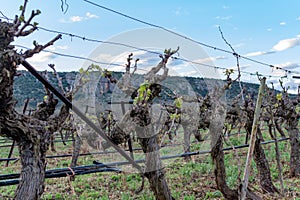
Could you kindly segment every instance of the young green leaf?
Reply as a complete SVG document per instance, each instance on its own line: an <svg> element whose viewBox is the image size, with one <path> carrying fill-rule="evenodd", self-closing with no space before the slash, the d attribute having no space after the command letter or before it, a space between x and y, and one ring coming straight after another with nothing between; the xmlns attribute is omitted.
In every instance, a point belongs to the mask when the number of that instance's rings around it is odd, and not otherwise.
<svg viewBox="0 0 300 200"><path fill-rule="evenodd" d="M283 100L282 99L282 93L279 93L276 95L276 99L279 101Z"/></svg>

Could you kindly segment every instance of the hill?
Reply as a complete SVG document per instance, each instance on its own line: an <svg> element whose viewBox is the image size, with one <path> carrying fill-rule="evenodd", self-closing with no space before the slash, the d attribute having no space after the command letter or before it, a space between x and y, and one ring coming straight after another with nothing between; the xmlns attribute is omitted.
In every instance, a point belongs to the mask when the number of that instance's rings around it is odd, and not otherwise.
<svg viewBox="0 0 300 200"><path fill-rule="evenodd" d="M25 100L29 97L30 101L28 109L35 109L38 103L42 101L45 94L43 86L40 82L27 71L19 71L19 76L15 76L14 96L17 101L17 110L21 112ZM190 88L196 93L202 96L206 95L209 89L208 85L210 85L217 80L211 79L207 79L191 77L169 77L168 80L168 84L175 85L178 90L188 93L187 84L190 84ZM70 88L74 83L78 72L58 72L59 76L61 77L64 88ZM240 88L238 83L234 83L231 87L226 94L227 101L231 99L240 93ZM243 87L247 90L247 94L248 93L256 94L258 90L259 85L250 83L242 83ZM56 77L54 76L52 72L47 72L46 76L51 83L57 88L59 88L58 86ZM121 72L114 72L113 76L117 79L121 78L122 74ZM169 99L167 96L162 99ZM137 79L141 79L141 77Z"/></svg>

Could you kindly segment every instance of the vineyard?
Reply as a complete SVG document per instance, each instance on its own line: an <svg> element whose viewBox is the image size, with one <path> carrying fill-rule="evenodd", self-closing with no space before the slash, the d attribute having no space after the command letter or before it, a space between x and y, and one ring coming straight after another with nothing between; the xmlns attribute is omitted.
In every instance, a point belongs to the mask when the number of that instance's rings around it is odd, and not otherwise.
<svg viewBox="0 0 300 200"><path fill-rule="evenodd" d="M71 182L69 177L74 173L67 168L70 164L70 160L72 149L72 139L67 140L65 145L62 143L61 138L56 138L55 141L56 152L50 151L47 157L47 170L54 169L60 169L62 173L62 178L52 178L58 175L54 173L50 176L46 176L46 189L41 199L79 199L86 198L91 199L103 197L99 199L154 199L152 192L148 189L146 184L144 191L140 194L135 194L136 187L140 187L142 179L138 174L131 174L116 172L110 172L104 173L103 166L98 166L99 171L96 175L94 161L101 161L103 154L110 154L110 152L101 152L89 150L88 145L83 145L78 161L78 166L83 166L93 174L80 175L80 168L75 176L75 181ZM209 150L203 150L208 147L207 141L199 142L194 141L191 145L191 161L187 162L183 160L184 153L171 156L163 156L163 158L172 159L172 162L167 165L166 172L172 190L176 199L221 199L222 195L215 186L214 181L213 166L209 154ZM233 133L228 139L234 147L229 145L224 147L225 159L225 163L227 167L228 183L230 187L236 187L237 184L236 179L238 175L238 165L243 164L236 161L236 165L232 166L232 160L239 156L240 160L244 160L246 155L248 145L237 145L244 143L245 132L242 132L238 135ZM298 180L289 178L288 174L289 166L289 152L284 151L290 147L286 138L279 141L279 148L282 153L282 161L284 178L287 194L286 198L295 198L299 195ZM278 172L275 160L274 140L269 140L262 143L267 156L275 185L279 186ZM17 162L18 153L14 152L13 157L9 159L1 158L2 174L13 174L21 169ZM8 178L14 178L1 176L1 190L2 198L12 198L15 190L17 186L7 186L16 183L8 182ZM255 169L250 176L250 181L251 187L264 197L270 199L274 198L263 193L256 181L258 173ZM1 157L7 157L11 146L11 141L2 138L1 143L2 152ZM119 168L123 165L129 165L124 161L123 163L111 163L111 167ZM182 150L182 145L175 144L180 150ZM7 160L10 160L8 167L5 167ZM116 153L112 150L111 154ZM272 139L268 137L265 139ZM7 180L3 181L5 177Z"/></svg>
<svg viewBox="0 0 300 200"><path fill-rule="evenodd" d="M122 67L123 73L116 73L95 63L91 63L85 68L81 68L67 80L63 80L53 64L47 64L52 73L37 71L27 60L56 43L63 35L60 33L43 46L33 41L34 48L16 52L13 42L17 37L27 37L39 28L37 23L31 21L42 12L35 9L27 19L25 13L27 0L14 20L0 21L0 168L0 198L5 199L152 199L162 200L187 199L300 199L299 177L300 173L299 109L300 89L296 95L291 95L281 79L278 82L280 89L274 87L274 83L266 84L267 78L256 72L256 77L260 84L256 90L250 89L241 81L240 59L246 59L258 63L258 61L239 55L225 37L220 27L221 38L231 51L221 49L198 42L197 43L232 55L235 60L236 69L222 68L224 79L204 79L198 80L185 77L175 77L170 75L176 62L197 63L180 57L181 47L158 52L136 47L140 51L155 54L155 64L142 69L143 61L139 54L127 52ZM21 89L15 83L27 84L22 77L31 75L41 87ZM164 30L179 37L185 37L165 28ZM18 72L18 66L23 66L28 72ZM279 67L275 68L286 73L295 73ZM37 90L39 94L32 96L33 90ZM17 89L21 96L16 95Z"/></svg>

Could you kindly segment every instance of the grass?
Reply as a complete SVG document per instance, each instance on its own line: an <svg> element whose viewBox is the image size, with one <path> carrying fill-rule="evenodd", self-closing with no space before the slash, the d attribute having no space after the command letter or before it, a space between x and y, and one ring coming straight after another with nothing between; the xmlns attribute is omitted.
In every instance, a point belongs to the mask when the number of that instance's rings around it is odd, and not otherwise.
<svg viewBox="0 0 300 200"><path fill-rule="evenodd" d="M46 179L46 187L42 199L73 199L83 200L92 199L98 199L103 200L110 199L133 200L131 199L146 200L154 200L155 198L149 187L148 181L146 179L144 190L138 194L134 193L141 185L142 178L138 174L127 172L123 173L105 173L89 174L76 177L75 181L71 181L68 177L62 178ZM166 178L174 198L187 200L202 199L223 199L221 192L217 190L214 178L214 169L209 154L193 156L190 162L185 162L182 158L174 159L165 163ZM260 190L257 171L253 161L249 185L254 191L265 199L300 199L300 179L288 177L289 163L289 141L279 143L286 192L284 197L266 195ZM242 173L247 152L247 148L233 151L225 151L225 161L227 176L227 182L230 187L236 188L238 175ZM274 183L279 188L278 172L275 157L275 148L274 144L263 145L267 157L269 161ZM112 161L120 158L111 156L106 157L102 155L80 157L78 161L78 165L91 165L93 160L101 160ZM47 169L67 167L70 163L70 158L58 158L54 159L48 159ZM0 162L0 174L13 173L20 171L19 161L15 163L10 162L9 167L4 167L4 162ZM65 147L61 142L56 144L57 153L49 151L48 155L53 155L71 153L72 144L69 141ZM0 198L5 199L12 198L15 190L17 186L7 186L5 187L0 187ZM238 145L243 144L245 138L241 135L236 135L228 138L225 146ZM202 143L193 143L191 147L191 151L206 150L209 148L209 141ZM182 146L164 150L163 154L168 155L184 151ZM7 157L10 148L1 148L0 157L3 158ZM84 144L81 153L92 151ZM17 157L17 149L15 149L12 157Z"/></svg>

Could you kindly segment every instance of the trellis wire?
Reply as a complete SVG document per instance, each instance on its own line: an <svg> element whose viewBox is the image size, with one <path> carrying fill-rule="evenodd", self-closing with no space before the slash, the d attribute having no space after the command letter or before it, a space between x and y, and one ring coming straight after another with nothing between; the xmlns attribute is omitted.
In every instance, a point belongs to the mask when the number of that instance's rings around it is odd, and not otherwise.
<svg viewBox="0 0 300 200"><path fill-rule="evenodd" d="M123 172L119 169L115 168L111 168L110 166L115 166L130 165L131 163L127 161L118 162L104 163L99 163L98 161L94 161L95 165L79 166L71 168L67 168L47 170L46 173L45 178L55 178L64 177L72 175L82 175L91 173L104 172ZM16 173L12 174L0 175L0 180L7 180L5 181L0 181L0 186L5 186L18 184L20 180L16 180L16 178L19 178L20 174L21 173ZM201 151L189 152L186 153L178 154L167 156L162 156L161 159L164 160L178 158L182 157L200 155L207 154L211 152L211 150L205 150ZM229 151L235 149L240 149L245 148L250 146L247 144L243 144L245 145L240 145L231 147L223 148L223 151ZM261 142L262 145L270 144L275 142L275 140L271 140L267 141ZM281 138L276 140L279 142L285 141L291 139L289 138ZM140 160L135 160L136 163L142 163L146 160L142 159L138 159ZM15 180L8 180L10 179L15 179Z"/></svg>

